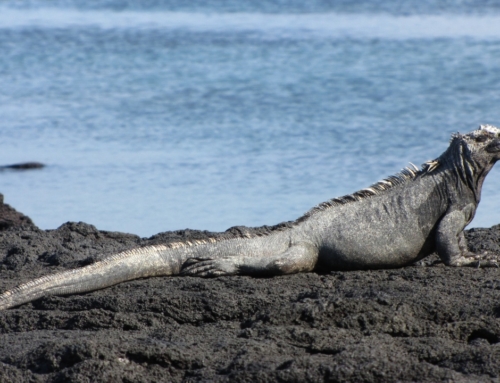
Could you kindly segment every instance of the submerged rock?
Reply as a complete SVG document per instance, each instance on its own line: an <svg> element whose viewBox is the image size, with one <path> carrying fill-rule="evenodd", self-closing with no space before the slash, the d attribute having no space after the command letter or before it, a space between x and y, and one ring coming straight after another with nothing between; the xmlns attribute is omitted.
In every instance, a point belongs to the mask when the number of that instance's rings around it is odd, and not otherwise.
<svg viewBox="0 0 500 383"><path fill-rule="evenodd" d="M13 164L8 165L4 165L0 166L0 170L10 169L13 170L25 170L36 169L40 169L45 167L45 165L39 162L27 162L23 163Z"/></svg>

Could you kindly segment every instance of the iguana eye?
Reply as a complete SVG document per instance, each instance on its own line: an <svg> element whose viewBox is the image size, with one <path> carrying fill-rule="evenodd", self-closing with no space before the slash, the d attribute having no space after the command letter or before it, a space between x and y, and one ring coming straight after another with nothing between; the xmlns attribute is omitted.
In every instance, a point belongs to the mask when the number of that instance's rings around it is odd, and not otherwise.
<svg viewBox="0 0 500 383"><path fill-rule="evenodd" d="M484 142L488 139L485 135L481 135L479 136L475 139L477 143L478 142Z"/></svg>

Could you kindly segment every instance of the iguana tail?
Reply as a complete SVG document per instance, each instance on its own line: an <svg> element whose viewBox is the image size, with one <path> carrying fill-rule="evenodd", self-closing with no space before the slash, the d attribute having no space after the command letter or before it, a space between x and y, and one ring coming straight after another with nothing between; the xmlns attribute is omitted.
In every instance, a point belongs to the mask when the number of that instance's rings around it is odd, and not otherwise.
<svg viewBox="0 0 500 383"><path fill-rule="evenodd" d="M161 245L159 246L149 246L126 251L115 254L103 260L81 268L61 272L41 277L18 286L0 295L0 310L6 309L26 303L47 295L63 295L87 292L104 288L122 282L140 278L162 275L178 274L185 259L183 247Z"/></svg>

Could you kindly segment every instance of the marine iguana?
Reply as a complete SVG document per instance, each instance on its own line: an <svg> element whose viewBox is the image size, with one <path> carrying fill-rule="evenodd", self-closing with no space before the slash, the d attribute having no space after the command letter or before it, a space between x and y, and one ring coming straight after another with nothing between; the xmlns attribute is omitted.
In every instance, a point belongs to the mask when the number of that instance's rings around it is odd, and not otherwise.
<svg viewBox="0 0 500 383"><path fill-rule="evenodd" d="M118 253L88 266L46 276L30 281L0 295L0 309L6 309L49 295L75 294L104 288L125 281L152 276L183 275L207 277L239 274L256 275L274 275L312 271L316 269L337 270L395 268L411 264L436 251L445 264L451 266L497 266L497 261L487 254L477 255L468 252L463 230L473 218L479 202L484 178L500 158L500 129L490 125L482 125L476 130L464 135L457 133L452 136L448 149L435 160L427 162L419 169L413 165L390 177L360 191L322 203L288 225L277 225L264 235L250 234L238 236L224 236L214 239L148 246Z"/></svg>

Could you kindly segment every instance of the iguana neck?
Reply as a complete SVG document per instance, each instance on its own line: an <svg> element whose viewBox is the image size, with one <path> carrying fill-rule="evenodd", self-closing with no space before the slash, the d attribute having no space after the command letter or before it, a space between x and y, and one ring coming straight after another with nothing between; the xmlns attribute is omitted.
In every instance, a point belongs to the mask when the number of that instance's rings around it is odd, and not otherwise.
<svg viewBox="0 0 500 383"><path fill-rule="evenodd" d="M478 163L467 153L468 149L463 141L457 139L453 139L448 149L439 157L438 161L453 173L456 175L456 179L461 181L464 186L472 192L476 204L480 203L482 187L486 176L492 168L495 163L488 163L486 164Z"/></svg>

